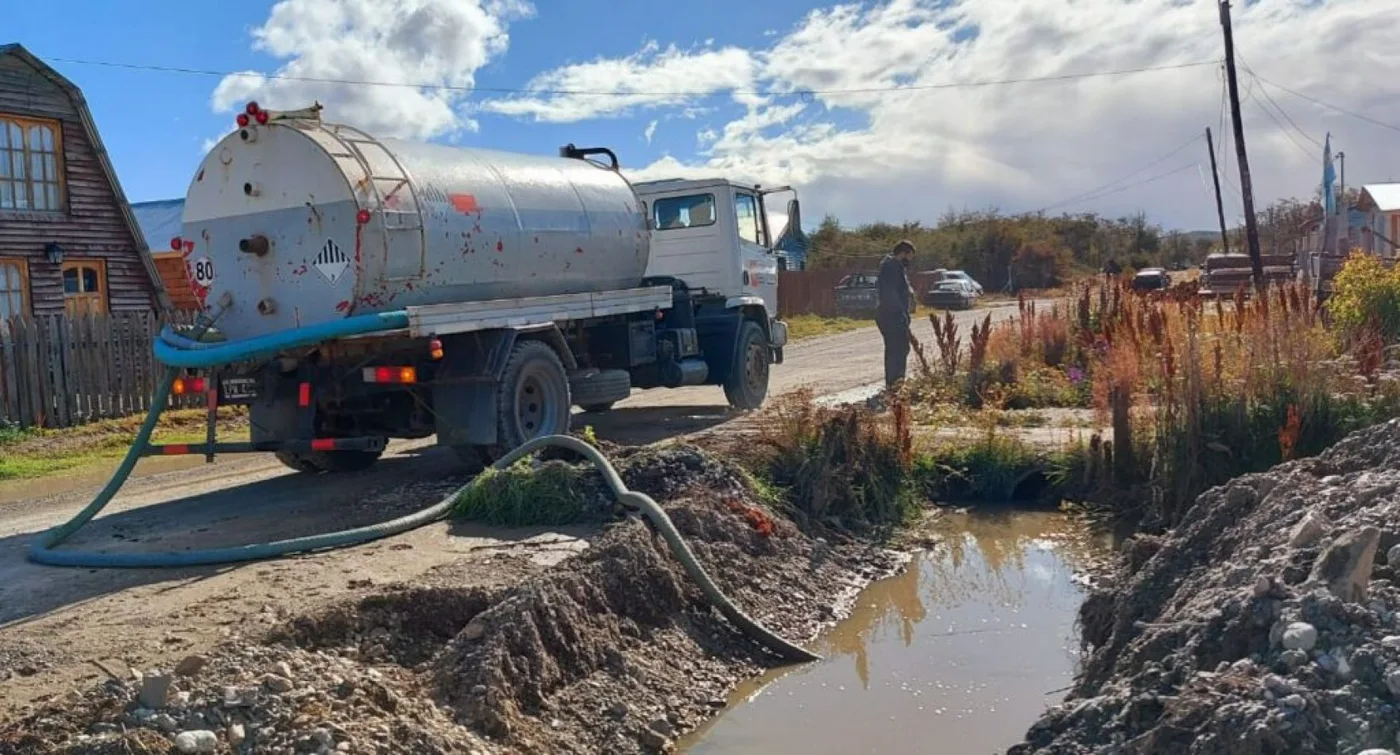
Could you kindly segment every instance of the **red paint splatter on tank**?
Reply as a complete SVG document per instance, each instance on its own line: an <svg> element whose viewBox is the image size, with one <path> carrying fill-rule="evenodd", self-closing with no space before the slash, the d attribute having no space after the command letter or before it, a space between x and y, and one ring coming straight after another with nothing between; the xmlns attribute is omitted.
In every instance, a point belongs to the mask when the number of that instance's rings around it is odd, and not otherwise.
<svg viewBox="0 0 1400 755"><path fill-rule="evenodd" d="M498 240L496 247L496 252L503 252L504 246L502 241Z"/></svg>
<svg viewBox="0 0 1400 755"><path fill-rule="evenodd" d="M347 312L351 306L351 302L348 300L342 300L335 305L336 311L341 312Z"/></svg>

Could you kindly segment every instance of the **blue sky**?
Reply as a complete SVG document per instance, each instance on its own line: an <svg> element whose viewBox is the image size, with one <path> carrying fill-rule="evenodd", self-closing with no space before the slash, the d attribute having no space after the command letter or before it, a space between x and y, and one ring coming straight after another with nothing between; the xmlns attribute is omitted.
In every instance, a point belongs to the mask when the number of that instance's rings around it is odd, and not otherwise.
<svg viewBox="0 0 1400 755"><path fill-rule="evenodd" d="M895 0L837 5L807 0L709 0L700 12L646 0L297 0L236 3L72 0L61 5L68 23L54 23L54 5L13 2L7 9L0 42L19 41L82 87L129 196L135 201L180 197L209 140L231 129L233 96L250 93L275 107L299 106L321 96L328 119L373 126L376 132L517 151L550 153L563 143L611 145L643 177L700 173L799 186L809 225L830 211L848 222L934 220L949 207L1035 209L1087 193L1061 209L1124 214L1141 210L1172 227L1211 227L1214 210L1199 169L1206 157L1203 142L1145 170L1220 118L1219 39L1213 0ZM1400 178L1400 134L1339 113L1337 107L1400 125L1400 55L1386 53L1400 35L1400 20L1384 0L1258 0L1235 10L1239 47L1253 73L1242 75L1257 201L1309 194L1321 174L1319 141L1327 131L1348 155L1352 182ZM274 72L291 63L301 75L443 82L483 88L628 90L629 98L477 93L446 98L410 89L380 91L237 79L220 88L220 77L132 70L64 62L63 58L230 71ZM823 93L819 90L886 89L1177 65L1183 69L1069 81L909 92ZM1321 108L1253 78L1255 74L1336 105ZM1358 60L1346 60L1327 39L1348 38Z"/></svg>

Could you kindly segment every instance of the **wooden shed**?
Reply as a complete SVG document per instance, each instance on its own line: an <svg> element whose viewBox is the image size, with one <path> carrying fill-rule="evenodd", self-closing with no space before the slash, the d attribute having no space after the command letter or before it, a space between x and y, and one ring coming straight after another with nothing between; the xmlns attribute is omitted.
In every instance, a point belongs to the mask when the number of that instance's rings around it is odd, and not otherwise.
<svg viewBox="0 0 1400 755"><path fill-rule="evenodd" d="M21 315L169 310L171 304L79 88L18 44L0 45L0 319Z"/></svg>

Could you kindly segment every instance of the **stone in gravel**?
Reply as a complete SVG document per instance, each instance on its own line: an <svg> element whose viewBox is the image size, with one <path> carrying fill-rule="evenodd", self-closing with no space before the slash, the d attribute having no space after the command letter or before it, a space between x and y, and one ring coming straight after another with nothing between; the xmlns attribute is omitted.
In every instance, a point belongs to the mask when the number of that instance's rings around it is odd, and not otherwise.
<svg viewBox="0 0 1400 755"><path fill-rule="evenodd" d="M458 636L466 640L473 641L482 638L486 632L486 627L484 622L476 621L472 621L463 628Z"/></svg>
<svg viewBox="0 0 1400 755"><path fill-rule="evenodd" d="M1283 632L1281 640L1284 648L1290 650L1310 651L1315 647L1317 640L1317 629L1312 625L1305 622L1295 622L1288 625Z"/></svg>
<svg viewBox="0 0 1400 755"><path fill-rule="evenodd" d="M199 672L206 665L207 661L203 656L197 655L189 655L184 658L176 665L174 670L176 675L183 676L193 676Z"/></svg>
<svg viewBox="0 0 1400 755"><path fill-rule="evenodd" d="M1285 666L1291 670L1295 670L1308 663L1308 654L1300 650L1287 650L1280 654L1280 659Z"/></svg>
<svg viewBox="0 0 1400 755"><path fill-rule="evenodd" d="M1380 541L1380 530L1373 526L1366 526L1343 534L1327 547L1315 563L1310 577L1311 581L1323 583L1337 599L1348 602L1360 602L1365 600L1374 563L1375 553Z"/></svg>
<svg viewBox="0 0 1400 755"><path fill-rule="evenodd" d="M171 715L164 713L159 713L151 717L150 722L151 725L167 733L174 733L180 728L178 723Z"/></svg>
<svg viewBox="0 0 1400 755"><path fill-rule="evenodd" d="M1280 704L1284 707L1296 710L1300 710L1307 707L1306 700L1301 695L1295 694L1291 694L1281 699Z"/></svg>
<svg viewBox="0 0 1400 755"><path fill-rule="evenodd" d="M168 704L172 681L172 677L168 674L156 673L147 673L142 677L139 695L140 704L145 708L156 709L163 708Z"/></svg>
<svg viewBox="0 0 1400 755"><path fill-rule="evenodd" d="M246 738L245 726L236 723L228 726L226 733L226 737L229 744L232 748L236 748L243 743Z"/></svg>
<svg viewBox="0 0 1400 755"><path fill-rule="evenodd" d="M293 683L285 677L270 673L264 675L261 679L261 684L268 689L276 693L285 693L293 689Z"/></svg>
<svg viewBox="0 0 1400 755"><path fill-rule="evenodd" d="M1376 748L1364 750L1358 754L1360 755L1395 755L1391 750Z"/></svg>
<svg viewBox="0 0 1400 755"><path fill-rule="evenodd" d="M1385 678L1385 684L1393 696L1400 698L1400 669L1396 669L1388 672Z"/></svg>
<svg viewBox="0 0 1400 755"><path fill-rule="evenodd" d="M195 754L214 753L219 740L213 732L205 730L193 730L179 733L175 739L175 748L179 753Z"/></svg>
<svg viewBox="0 0 1400 755"><path fill-rule="evenodd" d="M1291 531L1288 545L1293 548L1305 548L1316 544L1327 532L1331 526L1331 522L1319 512L1309 510Z"/></svg>
<svg viewBox="0 0 1400 755"><path fill-rule="evenodd" d="M664 718L658 718L648 724L649 729L668 738L674 734L674 727L668 719Z"/></svg>
<svg viewBox="0 0 1400 755"><path fill-rule="evenodd" d="M1386 648L1394 650L1400 650L1400 635L1392 635L1382 638L1381 645Z"/></svg>
<svg viewBox="0 0 1400 755"><path fill-rule="evenodd" d="M1400 567L1400 543L1391 547L1387 552L1386 561L1387 565L1394 567Z"/></svg>
<svg viewBox="0 0 1400 755"><path fill-rule="evenodd" d="M648 727L641 730L638 736L639 743L650 750L661 751L667 751L671 745L670 739L664 735Z"/></svg>
<svg viewBox="0 0 1400 755"><path fill-rule="evenodd" d="M625 701L617 701L608 708L609 715L619 719L627 717L631 712L630 707Z"/></svg>

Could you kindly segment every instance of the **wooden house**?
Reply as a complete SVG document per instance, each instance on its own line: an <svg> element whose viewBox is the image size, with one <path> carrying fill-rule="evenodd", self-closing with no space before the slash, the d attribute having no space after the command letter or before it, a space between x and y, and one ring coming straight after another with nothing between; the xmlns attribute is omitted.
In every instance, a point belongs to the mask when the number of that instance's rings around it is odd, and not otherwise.
<svg viewBox="0 0 1400 755"><path fill-rule="evenodd" d="M0 45L0 321L12 316L169 310L171 304L79 88L18 44Z"/></svg>

